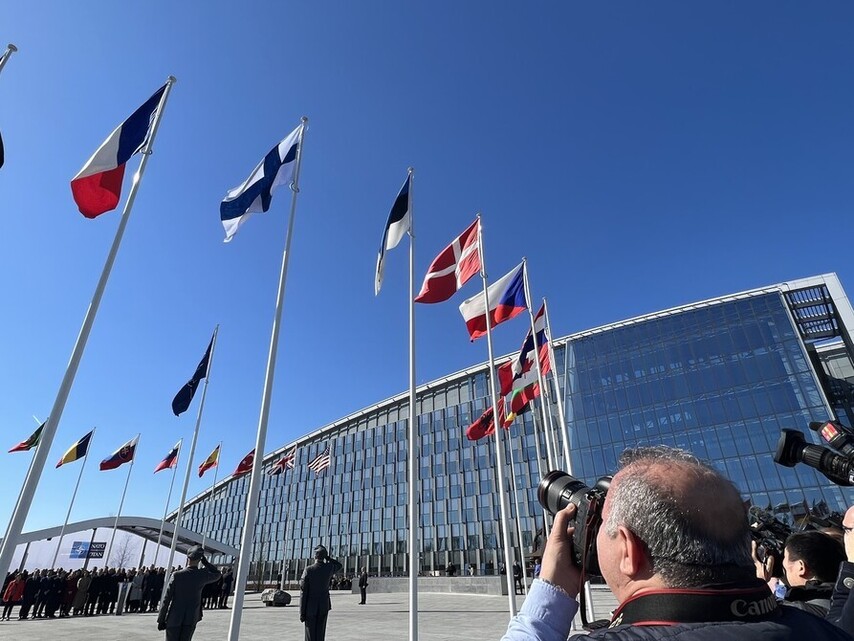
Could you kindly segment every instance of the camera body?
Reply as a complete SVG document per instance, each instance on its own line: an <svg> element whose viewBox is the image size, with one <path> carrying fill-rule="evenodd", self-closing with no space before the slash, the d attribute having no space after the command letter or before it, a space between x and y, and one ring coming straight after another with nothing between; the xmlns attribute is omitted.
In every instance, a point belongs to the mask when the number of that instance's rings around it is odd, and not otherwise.
<svg viewBox="0 0 854 641"><path fill-rule="evenodd" d="M564 472L557 470L553 470L546 474L540 482L538 488L538 499L543 508L553 516L571 503L577 508L574 522L573 553L575 564L585 576L601 576L598 561L596 542L597 535L602 523L602 509L612 476L600 477L593 487L586 486L583 482Z"/></svg>
<svg viewBox="0 0 854 641"><path fill-rule="evenodd" d="M807 443L802 433L798 430L788 429L782 430L776 449L774 460L777 464L792 467L801 462L820 471L828 479L841 486L854 486L854 433L836 420L826 422L811 422L808 426L832 447L827 447Z"/></svg>

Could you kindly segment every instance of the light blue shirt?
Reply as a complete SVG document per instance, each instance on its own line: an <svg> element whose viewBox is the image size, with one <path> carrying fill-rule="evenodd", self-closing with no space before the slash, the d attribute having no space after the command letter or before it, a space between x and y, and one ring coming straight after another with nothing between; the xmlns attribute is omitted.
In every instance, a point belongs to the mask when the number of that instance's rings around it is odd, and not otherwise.
<svg viewBox="0 0 854 641"><path fill-rule="evenodd" d="M579 607L577 602L554 586L539 579L535 579L519 612L510 622L502 641L567 641L572 621Z"/></svg>

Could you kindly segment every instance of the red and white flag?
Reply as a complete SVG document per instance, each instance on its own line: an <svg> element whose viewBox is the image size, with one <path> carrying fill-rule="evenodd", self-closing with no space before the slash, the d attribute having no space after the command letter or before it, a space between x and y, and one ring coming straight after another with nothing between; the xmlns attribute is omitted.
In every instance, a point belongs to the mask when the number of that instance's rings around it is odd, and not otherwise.
<svg viewBox="0 0 854 641"><path fill-rule="evenodd" d="M424 303L438 303L448 300L458 289L481 270L481 264L479 246L479 218L441 252L431 264L426 275L419 295L415 298L415 302Z"/></svg>
<svg viewBox="0 0 854 641"><path fill-rule="evenodd" d="M295 465L296 449L295 445L292 450L286 454L273 465L274 466L267 471L267 475L274 476L282 474L288 469L294 469Z"/></svg>
<svg viewBox="0 0 854 641"><path fill-rule="evenodd" d="M254 449L242 459L233 473L233 476L240 476L250 472L253 468L255 453Z"/></svg>

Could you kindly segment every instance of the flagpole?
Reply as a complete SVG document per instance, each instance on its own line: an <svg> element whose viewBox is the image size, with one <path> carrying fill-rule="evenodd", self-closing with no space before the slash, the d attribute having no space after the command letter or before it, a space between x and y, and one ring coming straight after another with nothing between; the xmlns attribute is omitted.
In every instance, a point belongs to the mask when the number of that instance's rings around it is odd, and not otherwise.
<svg viewBox="0 0 854 641"><path fill-rule="evenodd" d="M524 549L522 545L522 537L521 524L519 537L520 545L521 563L523 579L523 592L526 596L528 593L527 576L527 569L525 560ZM525 455L524 438L525 431L524 424L524 419L522 419L521 426L520 425L521 431L519 442L520 452L520 463L524 462L528 459ZM515 578L514 580L514 593L515 591ZM518 513L518 506L517 508L517 515Z"/></svg>
<svg viewBox="0 0 854 641"><path fill-rule="evenodd" d="M536 411L532 411L532 419L534 427L535 446L536 450L537 462L539 474L541 478L545 475L542 464L542 453L539 440ZM548 513L544 507L542 513L543 514L544 536L548 535L550 531L548 520Z"/></svg>
<svg viewBox="0 0 854 641"><path fill-rule="evenodd" d="M519 507L518 491L515 474L515 465L513 451L513 443L508 430L508 451L510 459L511 481L511 490L513 494L516 516L515 520L520 554L524 562L524 550L522 534L521 519ZM512 567L505 564L505 572L509 577L512 576ZM515 579L513 589L515 595Z"/></svg>
<svg viewBox="0 0 854 641"><path fill-rule="evenodd" d="M492 323L487 282L483 240L482 235L482 224L478 224L478 240L481 256L481 274L484 296L489 366L489 380L490 392L493 409L496 461L496 472L500 502L501 527L504 544L505 568L512 566L512 542L508 522L509 505L505 491L504 470L504 453L501 433L504 427L500 425L496 384L496 375L493 352L492 337ZM517 612L514 586L511 576L508 572L505 576L507 584L509 603L509 612L511 617L515 616ZM477 218L480 222L480 213Z"/></svg>
<svg viewBox="0 0 854 641"><path fill-rule="evenodd" d="M138 434L135 440L134 452L129 467L117 514L116 516L112 533L105 557L105 567L109 566L111 552L117 528L118 521L121 515L129 480L135 460L140 434Z"/></svg>
<svg viewBox="0 0 854 641"><path fill-rule="evenodd" d="M11 56L11 54L18 51L17 47L13 44L9 43L6 50L0 59L0 73Z"/></svg>
<svg viewBox="0 0 854 641"><path fill-rule="evenodd" d="M28 483L34 467L35 458L41 443L41 437L33 449L37 450L33 453L24 481L25 485ZM12 523L10 520L5 534L0 545L0 550L2 550L2 545L9 539ZM21 500L21 495L18 496L14 512L18 510ZM11 563L11 556L8 562ZM16 549L17 545L12 549Z"/></svg>
<svg viewBox="0 0 854 641"><path fill-rule="evenodd" d="M410 239L409 266L409 427L409 450L408 454L409 464L408 476L409 526L409 641L418 641L418 580L419 568L418 509L417 494L419 474L419 439L416 410L415 337L415 316L414 247L415 243L413 201L413 186L414 170L411 166L408 170L410 183L408 195L408 209L410 217L409 233Z"/></svg>
<svg viewBox="0 0 854 641"><path fill-rule="evenodd" d="M572 464L570 452L569 439L563 400L563 394L561 393L560 384L554 353L551 328L548 309L547 301L544 297L543 302L545 313L545 322L546 338L548 343L551 366L555 388L555 392L558 408L561 432L562 436L565 471L572 475ZM567 344L565 349L569 349ZM567 374L565 370L565 378Z"/></svg>
<svg viewBox="0 0 854 641"><path fill-rule="evenodd" d="M285 558L287 555L289 522L290 510L291 504L289 494L294 474L291 474L291 478L289 478L286 491L285 498L287 502L287 507L285 517L285 530L283 538L284 542L284 546L282 572L281 571L282 577L280 583L280 589L285 590L286 579L285 566ZM296 471L294 466L292 473ZM294 465L296 456L294 455ZM287 474L287 469L283 472Z"/></svg>
<svg viewBox="0 0 854 641"><path fill-rule="evenodd" d="M67 526L82 476L83 471L85 467L91 447L91 443L96 428L93 428L87 449L83 462L81 465L76 484L72 496L71 500L59 537L56 550L50 567L55 568L65 530Z"/></svg>
<svg viewBox="0 0 854 641"><path fill-rule="evenodd" d="M552 469L557 469L555 445L552 441L553 436L551 427L550 412L547 408L547 389L544 383L540 361L539 350L539 346L537 340L535 323L530 296L530 288L527 269L527 259L523 257L523 271L525 290L526 303L528 308L532 335L534 357L540 394L540 405L543 416L545 439L549 467Z"/></svg>
<svg viewBox="0 0 854 641"><path fill-rule="evenodd" d="M213 506L213 500L215 485L217 480L217 476L219 465L217 460L217 464L214 468L214 476L205 512L205 516L202 522L202 540L201 547L205 547L208 517ZM221 440L218 446L219 451L218 458L221 453ZM254 464L254 458L253 460L253 466Z"/></svg>
<svg viewBox="0 0 854 641"><path fill-rule="evenodd" d="M164 507L164 511L158 535L157 544L155 550L154 566L156 566L159 555L166 517L168 513L168 508L171 500L171 496L177 471L177 464L172 468L173 472L171 480L166 502ZM183 443L183 437L179 442L179 453Z"/></svg>
<svg viewBox="0 0 854 641"><path fill-rule="evenodd" d="M187 464L180 502L176 514L173 534L170 545L170 552L162 592L160 598L161 603L169 584L172 572L180 525L190 479L205 401L208 388L218 333L219 326L217 323L210 345L210 354L205 375L205 381L200 401L190 449L187 458Z"/></svg>
<svg viewBox="0 0 854 641"><path fill-rule="evenodd" d="M256 440L256 456L260 461L263 457L270 407L279 336L279 329L284 299L286 280L295 215L296 200L299 189L299 181L304 138L308 119L303 116L297 152L294 180L292 184L292 199L278 288L268 359ZM261 465L253 464L237 571L234 598L229 626L228 641L238 641L239 635L244 595L248 576L251 541L251 532L255 527L261 483Z"/></svg>
<svg viewBox="0 0 854 641"><path fill-rule="evenodd" d="M32 473L27 479L21 491L18 505L10 521L7 534L0 549L0 575L10 567L11 559L27 518L40 478L79 366L109 277L115 260L148 159L152 152L153 145L170 91L176 79L171 75L166 82L165 89L151 126L150 135L132 182L131 188L110 250L75 344L51 411L42 434L42 442L45 446L39 447L34 458Z"/></svg>

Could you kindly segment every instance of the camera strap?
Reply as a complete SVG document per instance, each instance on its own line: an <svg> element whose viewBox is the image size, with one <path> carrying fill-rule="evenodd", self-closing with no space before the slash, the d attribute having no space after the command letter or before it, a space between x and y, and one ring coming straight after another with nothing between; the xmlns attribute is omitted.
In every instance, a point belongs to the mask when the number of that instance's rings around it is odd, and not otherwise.
<svg viewBox="0 0 854 641"><path fill-rule="evenodd" d="M624 625L651 626L656 625L671 625L681 623L738 621L751 622L774 618L778 611L778 603L766 584L759 582L753 585L735 588L720 587L716 588L655 590L640 593L623 603L615 612L609 627Z"/></svg>

